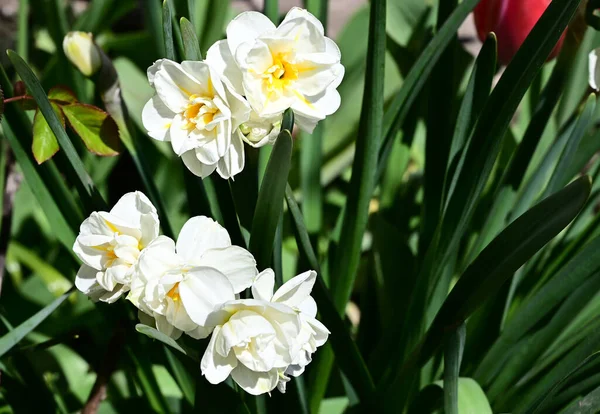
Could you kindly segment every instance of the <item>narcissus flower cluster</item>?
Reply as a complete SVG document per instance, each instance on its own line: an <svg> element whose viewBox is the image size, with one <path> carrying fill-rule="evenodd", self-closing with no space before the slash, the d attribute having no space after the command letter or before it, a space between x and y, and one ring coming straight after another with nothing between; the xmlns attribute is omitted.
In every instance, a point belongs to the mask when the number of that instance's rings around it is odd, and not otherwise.
<svg viewBox="0 0 600 414"><path fill-rule="evenodd" d="M203 216L193 217L185 223L176 241L159 234L159 220L155 208L142 192L133 192L123 196L109 212L94 212L82 224L73 249L83 263L76 277L76 287L94 300L112 303L123 295L138 308L141 322L174 339L184 334L196 339L211 338L201 362L201 370L209 382L217 384L230 377L248 393L256 395L270 392L276 388L283 392L290 377L301 375L316 349L326 342L330 331L316 319L317 305L310 295L317 276L316 272L308 271L291 279L274 292L275 280L273 270L266 269L259 273L254 256L244 248L232 245L228 232L212 219ZM241 294L250 287L253 297L241 298Z"/></svg>
<svg viewBox="0 0 600 414"><path fill-rule="evenodd" d="M144 107L142 118L149 135L154 139L171 142L173 149L192 173L203 178L216 171L224 179L232 178L244 169L244 142L255 148L274 143L280 130L284 111L290 109L294 112L296 124L305 131L312 132L318 122L335 112L340 107L340 96L337 89L343 79L344 69L340 62L341 54L335 42L325 36L322 23L306 10L293 8L277 28L266 16L256 12L245 12L236 17L227 27L227 39L216 42L208 51L206 58L203 62L184 61L180 64L166 59L155 62L148 70L148 81L157 93Z"/></svg>

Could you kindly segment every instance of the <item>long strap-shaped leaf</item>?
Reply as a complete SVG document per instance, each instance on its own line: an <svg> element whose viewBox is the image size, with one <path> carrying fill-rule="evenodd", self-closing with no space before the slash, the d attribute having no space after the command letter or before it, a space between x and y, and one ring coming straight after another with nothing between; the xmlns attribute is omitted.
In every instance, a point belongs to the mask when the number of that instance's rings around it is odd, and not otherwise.
<svg viewBox="0 0 600 414"><path fill-rule="evenodd" d="M402 395L408 390L415 379L418 368L426 362L439 347L445 336L461 324L480 306L498 291L508 278L548 242L565 228L580 212L588 198L591 188L590 178L585 175L559 192L544 200L516 220L493 240L467 269L454 287L436 316L424 339L415 349L402 369L395 373L394 380L390 383L382 383L381 392L389 395L396 392Z"/></svg>
<svg viewBox="0 0 600 414"><path fill-rule="evenodd" d="M7 53L17 72L30 91L43 115L57 139L69 162L72 169L72 181L77 187L84 202L88 210L99 209L106 209L106 204L94 184L84 167L82 161L52 108L51 104L38 79L29 67L21 57L10 49Z"/></svg>
<svg viewBox="0 0 600 414"><path fill-rule="evenodd" d="M408 318L425 324L426 305L447 262L454 253L469 223L500 150L505 133L516 110L528 87L537 74L578 7L580 0L556 0L551 3L511 62L488 100L472 135L470 144L454 191L451 195L441 223L424 259L424 265L418 277L417 284L409 307ZM406 330L403 336L402 344L405 352L416 344L426 326L415 323ZM406 354L400 351L401 356Z"/></svg>
<svg viewBox="0 0 600 414"><path fill-rule="evenodd" d="M354 160L339 245L331 271L334 303L339 313L343 315L352 290L360 258L360 247L368 219L368 211L369 205L375 185L378 154L381 139L384 98L383 94L386 42L385 24L386 20L386 0L372 0L369 27L369 43L363 103L356 147L356 156Z"/></svg>
<svg viewBox="0 0 600 414"><path fill-rule="evenodd" d="M385 113L384 126L384 137L379 156L379 164L378 169L382 170L387 162L394 138L399 128L403 123L412 105L420 93L433 69L460 26L480 0L465 0L457 7L424 50L409 72L398 94L390 104Z"/></svg>
<svg viewBox="0 0 600 414"><path fill-rule="evenodd" d="M466 325L462 324L456 331L450 334L446 342L444 352L444 408L446 414L458 414L459 388L459 372L466 339Z"/></svg>
<svg viewBox="0 0 600 414"><path fill-rule="evenodd" d="M36 198L40 206L43 206L43 210L57 239L63 244L67 251L71 251L76 236L73 228L69 225L59 207L56 203L51 193L40 176L39 172L36 168L31 154L16 137L5 118L2 122L4 135L8 141L10 146L21 169L29 187Z"/></svg>
<svg viewBox="0 0 600 414"><path fill-rule="evenodd" d="M283 207L283 203L288 176L291 164L292 142L290 131L284 129L279 135L273 148L260 189L256 206L249 243L249 249L255 257L259 268L264 268L270 266L277 226Z"/></svg>
<svg viewBox="0 0 600 414"><path fill-rule="evenodd" d="M475 373L475 377L484 385L489 382L501 367L507 353L514 345L538 323L542 320L558 305L563 302L568 295L582 285L600 269L600 237L597 237L584 248L553 276L551 280L533 296L522 304L519 310L504 328L502 334L490 349L479 366Z"/></svg>
<svg viewBox="0 0 600 414"><path fill-rule="evenodd" d="M344 322L337 313L328 290L322 278L319 264L313 248L299 208L294 197L293 192L288 184L286 191L286 200L291 217L297 244L301 254L308 263L319 274L313 293L317 302L324 323L332 332L330 339L339 365L359 396L362 401L374 390L374 385L365 363L355 343L349 334Z"/></svg>
<svg viewBox="0 0 600 414"><path fill-rule="evenodd" d="M49 316L53 313L55 309L63 303L69 296L73 292L74 288L71 288L70 290L56 299L51 303L31 317L17 327L0 338L0 357L7 353L9 351Z"/></svg>

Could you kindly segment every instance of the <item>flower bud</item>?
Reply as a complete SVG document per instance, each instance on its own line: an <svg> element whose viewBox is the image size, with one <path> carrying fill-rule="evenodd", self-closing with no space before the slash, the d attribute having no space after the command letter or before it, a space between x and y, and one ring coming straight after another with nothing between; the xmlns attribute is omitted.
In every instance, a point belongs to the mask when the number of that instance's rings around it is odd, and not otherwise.
<svg viewBox="0 0 600 414"><path fill-rule="evenodd" d="M102 60L96 44L94 43L92 34L84 32L77 31L75 32L69 32L65 37L63 41L63 49L66 56L85 76L91 76L99 70L102 64Z"/></svg>
<svg viewBox="0 0 600 414"><path fill-rule="evenodd" d="M479 39L484 41L489 32L495 32L498 40L498 57L499 63L507 66L548 6L551 0L482 0L474 10L475 23ZM550 60L556 57L562 45L565 33L560 39L548 58Z"/></svg>
<svg viewBox="0 0 600 414"><path fill-rule="evenodd" d="M281 129L282 120L283 114L267 117L261 117L252 110L250 114L250 119L246 122L240 125L240 131L242 134L244 141L255 148L259 148L267 144L273 144L275 141Z"/></svg>

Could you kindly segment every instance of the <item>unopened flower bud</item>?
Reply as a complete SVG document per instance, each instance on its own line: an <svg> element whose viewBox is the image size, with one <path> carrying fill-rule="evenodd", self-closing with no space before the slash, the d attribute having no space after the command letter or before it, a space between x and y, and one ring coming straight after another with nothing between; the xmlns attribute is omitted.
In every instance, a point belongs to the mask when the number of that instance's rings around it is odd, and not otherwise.
<svg viewBox="0 0 600 414"><path fill-rule="evenodd" d="M281 129L282 119L283 115L281 114L269 117L260 117L253 110L250 114L250 119L246 122L240 125L240 130L243 136L244 141L255 148L259 148L267 144L273 144L275 141Z"/></svg>
<svg viewBox="0 0 600 414"><path fill-rule="evenodd" d="M91 76L99 70L102 64L102 60L96 44L94 43L92 34L84 32L77 31L75 32L69 32L65 37L63 41L63 49L66 56L85 76Z"/></svg>

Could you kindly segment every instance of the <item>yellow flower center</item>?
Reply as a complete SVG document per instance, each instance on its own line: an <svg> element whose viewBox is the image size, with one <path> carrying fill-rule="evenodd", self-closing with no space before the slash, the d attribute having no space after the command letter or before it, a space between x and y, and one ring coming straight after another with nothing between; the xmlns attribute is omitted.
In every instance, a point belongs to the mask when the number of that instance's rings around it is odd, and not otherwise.
<svg viewBox="0 0 600 414"><path fill-rule="evenodd" d="M213 121L215 116L219 110L212 100L208 98L194 94L189 96L189 102L183 113L184 122L182 128L190 130L195 128L204 129L209 123Z"/></svg>
<svg viewBox="0 0 600 414"><path fill-rule="evenodd" d="M178 282L174 284L174 285L169 291L167 294L167 296L171 298L174 302L178 302L180 300L179 287L179 282Z"/></svg>
<svg viewBox="0 0 600 414"><path fill-rule="evenodd" d="M299 69L297 65L289 62L288 54L279 53L272 56L273 60L273 64L264 72L262 76L266 83L267 89L271 92L281 92L286 88L290 86L294 81L298 79Z"/></svg>

